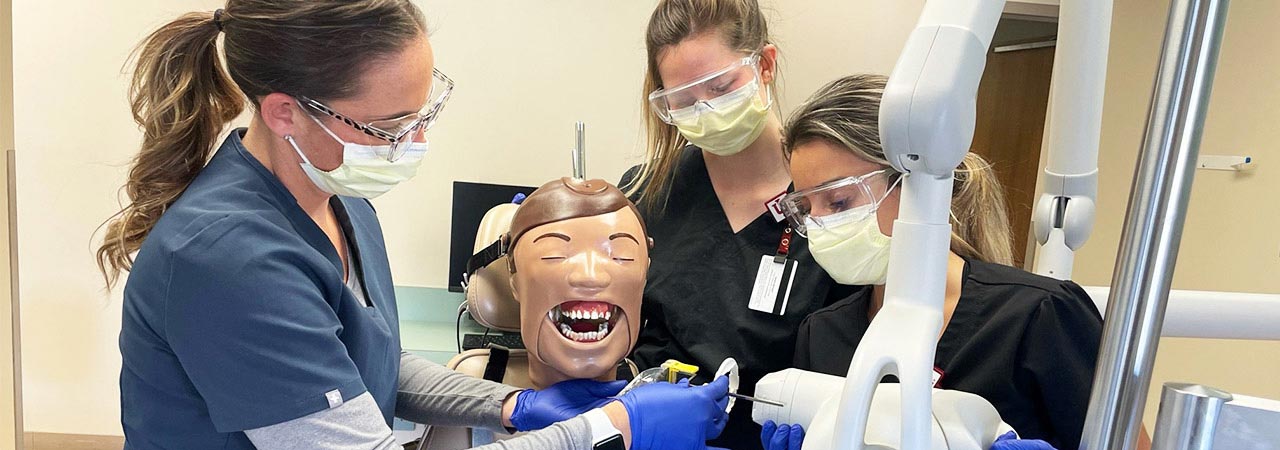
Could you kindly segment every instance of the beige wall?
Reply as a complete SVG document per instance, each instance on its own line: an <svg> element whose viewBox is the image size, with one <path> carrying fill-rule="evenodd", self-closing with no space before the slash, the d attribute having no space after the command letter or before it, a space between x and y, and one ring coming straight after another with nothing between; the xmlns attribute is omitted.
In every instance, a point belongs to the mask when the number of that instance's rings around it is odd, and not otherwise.
<svg viewBox="0 0 1280 450"><path fill-rule="evenodd" d="M1201 154L1252 155L1259 166L1252 173L1197 171L1174 281L1175 289L1280 293L1280 236L1273 231L1280 218L1280 146L1280 29L1274 25L1280 14L1280 3L1267 0L1243 0L1232 2L1201 149ZM1110 281L1135 164L1143 130L1167 10L1168 0L1154 1L1119 1L1115 2L1101 143L1097 221L1093 235L1077 257L1074 274L1082 285L1107 285ZM1204 383L1238 393L1280 399L1280 342L1255 342L1167 338L1161 341L1146 416L1147 424L1153 424L1160 385L1170 380Z"/></svg>
<svg viewBox="0 0 1280 450"><path fill-rule="evenodd" d="M118 376L120 363L116 341L120 324L120 293L105 293L93 262L91 232L116 209L116 194L140 135L129 118L122 67L132 46L153 28L184 11L216 9L219 0L145 0L114 1L72 0L61 2L22 1L15 5L15 42L17 126L22 273L25 419L28 431L94 434L119 434ZM615 180L640 157L640 83L644 66L643 29L654 2L602 2L587 0L540 2L422 0L430 19L438 66L458 82L456 94L434 130L429 160L417 178L377 200L397 283L442 288L446 280L451 182L457 180L532 185L568 173L573 121L585 120L588 127L588 175ZM766 0L784 60L784 108L790 109L826 80L855 71L889 72L923 1L875 0L866 1Z"/></svg>
<svg viewBox="0 0 1280 450"><path fill-rule="evenodd" d="M2 179L9 168L4 153L13 148L13 121L12 9L11 0L0 0L0 448L13 448L17 442L16 405L16 380L13 361L14 352L12 303L9 250L10 250L9 233L8 183Z"/></svg>

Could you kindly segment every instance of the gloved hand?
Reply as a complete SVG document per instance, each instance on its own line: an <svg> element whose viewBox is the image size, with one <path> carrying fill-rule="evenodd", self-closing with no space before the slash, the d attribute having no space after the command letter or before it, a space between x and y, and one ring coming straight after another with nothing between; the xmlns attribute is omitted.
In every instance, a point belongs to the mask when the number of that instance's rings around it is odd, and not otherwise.
<svg viewBox="0 0 1280 450"><path fill-rule="evenodd" d="M518 431L530 431L544 428L558 422L572 418L613 401L613 397L628 383L626 381L602 382L584 379L574 379L560 382L542 390L526 390L518 393L515 407L509 419Z"/></svg>
<svg viewBox="0 0 1280 450"><path fill-rule="evenodd" d="M765 450L800 450L804 437L804 429L799 425L777 425L772 420L764 422L761 435L761 441Z"/></svg>
<svg viewBox="0 0 1280 450"><path fill-rule="evenodd" d="M631 431L631 450L683 449L705 449L706 441L719 436L728 420L727 408L729 379L723 375L710 384L699 386L690 386L687 379L674 383L654 383L640 386L619 397L627 413Z"/></svg>
<svg viewBox="0 0 1280 450"><path fill-rule="evenodd" d="M1019 439L1015 433L1011 431L997 438L989 450L1056 450L1053 446L1042 440L1027 440Z"/></svg>

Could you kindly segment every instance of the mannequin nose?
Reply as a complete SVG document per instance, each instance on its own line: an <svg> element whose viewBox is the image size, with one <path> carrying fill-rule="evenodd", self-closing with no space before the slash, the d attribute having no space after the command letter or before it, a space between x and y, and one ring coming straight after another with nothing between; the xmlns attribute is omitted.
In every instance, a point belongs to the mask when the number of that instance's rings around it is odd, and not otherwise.
<svg viewBox="0 0 1280 450"><path fill-rule="evenodd" d="M574 265L569 275L569 281L570 285L577 288L596 289L602 289L608 286L611 282L611 277L603 265L610 259L593 252L584 255L571 263Z"/></svg>

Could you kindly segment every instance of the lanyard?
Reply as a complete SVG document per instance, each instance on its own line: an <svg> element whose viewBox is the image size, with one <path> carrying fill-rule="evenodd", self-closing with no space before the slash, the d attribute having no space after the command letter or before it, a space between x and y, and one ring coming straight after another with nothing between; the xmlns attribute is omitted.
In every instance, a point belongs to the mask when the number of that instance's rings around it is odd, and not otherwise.
<svg viewBox="0 0 1280 450"><path fill-rule="evenodd" d="M779 246L774 258L774 262L780 264L784 264L789 254L790 247L792 240L792 230L790 227L786 227L780 240Z"/></svg>

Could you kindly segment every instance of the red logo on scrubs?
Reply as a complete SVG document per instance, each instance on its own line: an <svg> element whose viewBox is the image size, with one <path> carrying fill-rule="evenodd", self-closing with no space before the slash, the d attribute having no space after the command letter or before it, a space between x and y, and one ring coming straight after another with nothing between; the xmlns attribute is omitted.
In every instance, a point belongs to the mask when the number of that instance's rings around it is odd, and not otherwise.
<svg viewBox="0 0 1280 450"><path fill-rule="evenodd" d="M776 222L780 222L785 219L785 215L782 209L780 200L788 193L786 192L782 192L770 200L766 204L767 208L774 217Z"/></svg>

